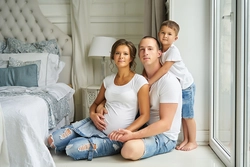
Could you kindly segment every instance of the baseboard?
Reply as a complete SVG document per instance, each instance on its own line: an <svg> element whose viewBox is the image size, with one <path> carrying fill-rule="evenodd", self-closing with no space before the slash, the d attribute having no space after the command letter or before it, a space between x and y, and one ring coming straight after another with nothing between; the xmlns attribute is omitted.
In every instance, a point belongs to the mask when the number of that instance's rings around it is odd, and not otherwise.
<svg viewBox="0 0 250 167"><path fill-rule="evenodd" d="M196 134L196 140L198 145L208 145L209 143L209 131L197 131ZM178 140L178 144L179 143L183 140L183 134L181 130Z"/></svg>

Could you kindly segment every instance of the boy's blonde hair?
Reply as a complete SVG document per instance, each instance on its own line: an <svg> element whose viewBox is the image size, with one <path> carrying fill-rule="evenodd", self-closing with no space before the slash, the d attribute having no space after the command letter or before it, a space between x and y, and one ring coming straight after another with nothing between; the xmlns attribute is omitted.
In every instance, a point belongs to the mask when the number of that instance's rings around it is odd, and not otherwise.
<svg viewBox="0 0 250 167"><path fill-rule="evenodd" d="M179 25L175 22L171 20L165 20L167 21L163 21L161 25L160 29L164 26L166 26L174 30L176 34L176 36L177 36L180 30L180 29Z"/></svg>

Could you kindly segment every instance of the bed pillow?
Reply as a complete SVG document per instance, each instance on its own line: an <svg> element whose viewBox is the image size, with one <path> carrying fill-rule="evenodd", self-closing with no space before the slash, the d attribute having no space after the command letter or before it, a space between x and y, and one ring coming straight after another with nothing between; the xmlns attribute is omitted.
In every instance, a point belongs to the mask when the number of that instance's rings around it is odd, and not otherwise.
<svg viewBox="0 0 250 167"><path fill-rule="evenodd" d="M6 40L5 39L2 41L0 41L0 53L4 53L4 51L6 47Z"/></svg>
<svg viewBox="0 0 250 167"><path fill-rule="evenodd" d="M58 101L65 97L67 94L71 93L71 95L73 95L75 91L69 86L64 83L58 83L50 85L46 87L45 86L45 91L47 92L58 100Z"/></svg>
<svg viewBox="0 0 250 167"><path fill-rule="evenodd" d="M19 86L32 87L36 87L38 86L37 77L37 65L33 64L28 65L19 67L0 68L0 78L1 78L0 82L0 86Z"/></svg>
<svg viewBox="0 0 250 167"><path fill-rule="evenodd" d="M7 38L6 42L6 46L4 50L3 49L3 53L50 53L58 55L60 55L60 50L57 43L56 39L52 39L50 40L37 42L31 43L26 43L17 39L13 38Z"/></svg>
<svg viewBox="0 0 250 167"><path fill-rule="evenodd" d="M59 75L65 65L65 63L59 60L59 56L54 54L42 53L22 53L18 54L0 54L0 59L5 60L9 60L9 57L11 57L17 60L24 61L33 61L40 60L41 62L39 75L38 84L39 88L41 86L47 86L51 84L53 84L57 82L59 78Z"/></svg>
<svg viewBox="0 0 250 167"><path fill-rule="evenodd" d="M8 66L8 61L6 60L0 60L0 68L7 68Z"/></svg>
<svg viewBox="0 0 250 167"><path fill-rule="evenodd" d="M9 57L9 63L8 67L16 67L25 66L31 64L36 64L37 66L37 79L39 79L39 75L40 71L41 60L29 61L24 62L24 61L17 60L11 57Z"/></svg>

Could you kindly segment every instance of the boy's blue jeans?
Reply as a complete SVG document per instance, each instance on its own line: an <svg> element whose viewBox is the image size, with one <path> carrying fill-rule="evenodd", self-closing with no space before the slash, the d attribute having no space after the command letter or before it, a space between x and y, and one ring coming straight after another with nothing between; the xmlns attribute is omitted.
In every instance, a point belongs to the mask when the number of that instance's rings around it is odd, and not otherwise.
<svg viewBox="0 0 250 167"><path fill-rule="evenodd" d="M182 118L186 118L186 119L190 118L194 118L194 100L196 89L196 87L194 83L192 85L187 88L183 90L182 91L182 103L183 101L182 108Z"/></svg>
<svg viewBox="0 0 250 167"><path fill-rule="evenodd" d="M95 157L98 157L111 155L119 153L123 145L123 143L116 141L110 140L107 136L107 135L95 128L95 126L91 120L90 118L87 118L83 120L75 123L66 127L60 129L52 133L52 137L54 142L55 148L58 151L62 151L66 150L66 154L76 160L82 159L86 159L91 160Z"/></svg>

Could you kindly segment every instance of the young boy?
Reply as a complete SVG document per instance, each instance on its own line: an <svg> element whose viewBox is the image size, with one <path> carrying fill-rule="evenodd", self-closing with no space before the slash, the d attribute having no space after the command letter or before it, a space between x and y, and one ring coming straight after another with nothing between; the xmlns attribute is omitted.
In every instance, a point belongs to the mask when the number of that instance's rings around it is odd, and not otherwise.
<svg viewBox="0 0 250 167"><path fill-rule="evenodd" d="M194 80L191 74L188 70L183 62L178 49L173 43L178 39L179 26L176 22L169 20L162 22L158 37L162 48L162 52L161 60L162 66L154 75L150 80L148 80L149 84L151 85L155 82L162 76L169 71L173 73L178 79L181 85L182 89L182 98L183 102L182 109L182 124L184 136L184 140L176 148L177 150L188 151L197 148L196 137L196 124L194 118L194 112L193 107L194 103L195 87Z"/></svg>

